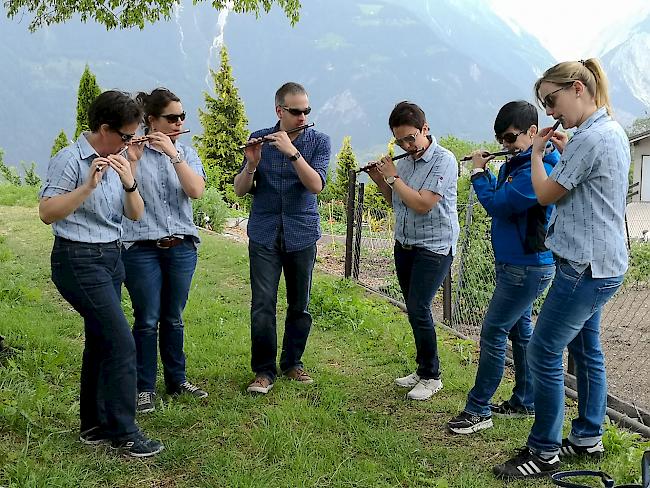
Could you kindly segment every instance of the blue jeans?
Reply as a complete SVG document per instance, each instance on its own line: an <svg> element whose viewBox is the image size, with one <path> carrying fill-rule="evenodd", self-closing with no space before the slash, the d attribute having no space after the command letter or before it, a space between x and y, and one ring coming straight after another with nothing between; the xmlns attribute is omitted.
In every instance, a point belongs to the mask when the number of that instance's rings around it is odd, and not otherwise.
<svg viewBox="0 0 650 488"><path fill-rule="evenodd" d="M564 260L558 260L556 274L539 316L533 335L528 347L528 360L532 375L535 399L535 420L528 438L528 446L538 454L549 456L557 454L561 445L564 414L564 385L563 352L566 347L575 360L578 392L578 418L573 420L570 438L577 445L593 445L602 438L602 425L606 411L607 391L604 358L600 343L600 321L602 308L620 287L623 277L601 278L592 278L590 267L580 274Z"/></svg>
<svg viewBox="0 0 650 488"><path fill-rule="evenodd" d="M395 266L400 287L405 300L409 322L413 331L416 349L417 374L423 379L440 379L440 367L437 346L437 341L431 309L432 300L443 282L450 268L453 258L451 251L445 256L420 247L410 246L403 246L397 241L394 248Z"/></svg>
<svg viewBox="0 0 650 488"><path fill-rule="evenodd" d="M157 370L157 359L158 341L160 346L160 355L163 366L165 384L168 391L172 392L186 380L185 365L185 357L183 349L184 327L182 316L188 297L190 287L197 261L197 252L194 242L187 238L183 243L168 249L159 249L149 241L136 243L123 253L123 260L126 271L125 285L129 292L134 310L134 323L133 332L137 354L137 387L139 392L155 390Z"/></svg>
<svg viewBox="0 0 650 488"><path fill-rule="evenodd" d="M83 355L80 386L80 409L81 431L102 425L107 436L116 439L128 438L138 431L135 421L136 383L135 347L129 324L121 307L121 285L124 278L124 268L120 258L121 246L118 242L103 244L90 244L71 241L56 237L51 255L52 280L63 297L80 313L84 320L85 344Z"/></svg>
<svg viewBox="0 0 650 488"><path fill-rule="evenodd" d="M296 367L304 367L301 359L305 349L313 318L308 311L313 269L316 256L316 243L301 251L287 252L284 247L281 232L272 248L267 248L251 240L249 244L250 273L252 297L251 308L251 366L256 375L266 376L273 382L277 374L276 364L277 346L276 313L277 297L280 275L284 271L288 309L286 315L285 326L280 363L280 370L284 373Z"/></svg>
<svg viewBox="0 0 650 488"><path fill-rule="evenodd" d="M531 266L496 263L496 285L481 331L479 364L474 386L469 393L465 411L474 415L486 416L491 414L489 403L503 377L508 337L511 341L515 373L515 385L509 403L515 407L522 407L529 410L534 410L534 401L532 381L526 358L526 349L533 332L531 317L533 302L547 287L554 275L555 265L539 266Z"/></svg>

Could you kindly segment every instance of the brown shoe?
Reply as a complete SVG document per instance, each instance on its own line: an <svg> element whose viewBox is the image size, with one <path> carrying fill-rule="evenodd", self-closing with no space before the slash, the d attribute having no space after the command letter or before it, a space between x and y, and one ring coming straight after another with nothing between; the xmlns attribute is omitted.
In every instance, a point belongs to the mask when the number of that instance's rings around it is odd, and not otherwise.
<svg viewBox="0 0 650 488"><path fill-rule="evenodd" d="M273 387L273 383L268 377L263 375L258 375L255 379L247 388L247 392L254 393L267 394Z"/></svg>
<svg viewBox="0 0 650 488"><path fill-rule="evenodd" d="M311 384L314 380L306 373L304 369L298 367L290 370L286 373L286 377L290 379L290 380L294 380L299 382L303 384Z"/></svg>

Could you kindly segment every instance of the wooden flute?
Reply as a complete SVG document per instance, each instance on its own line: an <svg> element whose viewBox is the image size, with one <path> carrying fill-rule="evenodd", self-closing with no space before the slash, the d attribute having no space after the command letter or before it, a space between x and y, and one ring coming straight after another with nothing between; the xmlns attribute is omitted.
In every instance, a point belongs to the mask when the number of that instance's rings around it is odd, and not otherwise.
<svg viewBox="0 0 650 488"><path fill-rule="evenodd" d="M419 152L423 150L420 148L414 149L416 150L406 152L392 158L392 161L394 161L405 158L405 157L410 156ZM379 164L380 161L373 161L365 166L358 169L354 173L366 172Z"/></svg>
<svg viewBox="0 0 650 488"><path fill-rule="evenodd" d="M145 142L149 139L150 135L143 135L145 136L135 137L127 144L136 144L140 143ZM166 133L163 135L171 136L175 136L187 133L191 132L190 131L190 129L184 129L186 130L172 132L170 133Z"/></svg>
<svg viewBox="0 0 650 488"><path fill-rule="evenodd" d="M307 124L299 126L293 129L287 130L286 133L289 134L293 133L298 132L307 128L314 126L313 122ZM240 146L239 149L244 149L261 143L267 141L268 141L268 140L265 135L260 141L252 142L247 142L247 143Z"/></svg>

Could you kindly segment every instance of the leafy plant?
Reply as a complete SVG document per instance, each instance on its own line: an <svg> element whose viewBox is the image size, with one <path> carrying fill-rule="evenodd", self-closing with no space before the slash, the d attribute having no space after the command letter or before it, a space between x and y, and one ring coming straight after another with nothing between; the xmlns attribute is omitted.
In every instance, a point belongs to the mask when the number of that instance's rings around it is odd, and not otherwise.
<svg viewBox="0 0 650 488"><path fill-rule="evenodd" d="M222 232L229 210L227 204L225 203L221 194L216 188L207 188L201 198L193 201L193 209L194 223L198 226L207 228L216 232Z"/></svg>

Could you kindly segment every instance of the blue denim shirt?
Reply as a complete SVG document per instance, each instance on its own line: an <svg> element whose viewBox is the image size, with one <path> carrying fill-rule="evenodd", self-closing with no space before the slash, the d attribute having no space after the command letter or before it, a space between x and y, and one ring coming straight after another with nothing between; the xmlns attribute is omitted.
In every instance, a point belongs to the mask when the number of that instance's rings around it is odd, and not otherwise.
<svg viewBox="0 0 650 488"><path fill-rule="evenodd" d="M124 232L123 239L126 243L133 241L148 240L155 240L165 236L174 235L192 235L198 240L198 232L194 224L193 219L191 200L184 191L182 187L174 166L166 154L150 146L145 146L143 154L137 165L135 177L138 182L139 191L144 201L145 209L144 214L137 223L124 218L123 223ZM176 147L181 157L195 173L206 179L202 163L197 153L192 147L177 141Z"/></svg>
<svg viewBox="0 0 650 488"><path fill-rule="evenodd" d="M247 230L249 239L268 248L272 248L281 226L283 227L285 248L289 252L299 251L315 244L321 235L320 220L317 203L317 196L306 188L300 180L292 162L276 148L268 144L263 144L261 159L256 171L253 186L250 192L254 197ZM304 158L319 174L324 187L331 151L331 144L329 136L308 127L292 142ZM274 127L261 130L251 134L251 138L259 138L279 130L279 121Z"/></svg>
<svg viewBox="0 0 650 488"><path fill-rule="evenodd" d="M580 125L566 146L560 160L549 177L564 187L569 192L557 202L549 224L546 245L557 255L569 261L576 270L581 271L590 266L593 278L605 278L621 276L627 271L628 261L624 223L628 185L628 173L631 161L628 137L622 127L608 115L604 107L599 109Z"/></svg>
<svg viewBox="0 0 650 488"><path fill-rule="evenodd" d="M120 177L109 167L104 173L98 185L76 210L64 218L52 223L53 235L73 241L88 243L107 243L121 239L124 204L124 192ZM49 162L46 179L39 194L39 198L53 197L70 192L83 185L88 178L90 166L93 160L99 156L86 138L86 133L80 135L77 141L59 151Z"/></svg>

